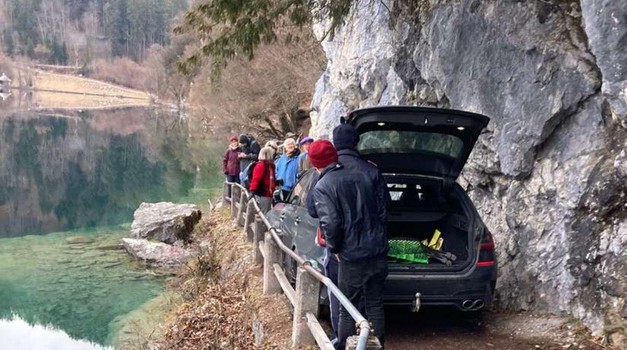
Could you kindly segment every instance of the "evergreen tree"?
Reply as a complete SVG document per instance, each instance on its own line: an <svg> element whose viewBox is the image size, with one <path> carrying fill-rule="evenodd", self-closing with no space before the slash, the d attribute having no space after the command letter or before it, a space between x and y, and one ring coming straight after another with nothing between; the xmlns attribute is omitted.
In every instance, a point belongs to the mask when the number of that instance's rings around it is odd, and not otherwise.
<svg viewBox="0 0 627 350"><path fill-rule="evenodd" d="M83 16L88 9L92 1L93 0L65 0L65 3L69 9L70 19L74 21L80 21Z"/></svg>
<svg viewBox="0 0 627 350"><path fill-rule="evenodd" d="M131 29L130 27L129 8L128 0L114 0L114 6L110 31L111 32L112 52L113 56L123 56L128 55L129 47L129 41Z"/></svg>
<svg viewBox="0 0 627 350"><path fill-rule="evenodd" d="M26 50L26 55L31 58L35 58L35 54L33 41L32 40L28 40Z"/></svg>
<svg viewBox="0 0 627 350"><path fill-rule="evenodd" d="M15 45L11 31L8 29L4 29L3 34L4 51L8 56L12 56L14 52L15 48Z"/></svg>
<svg viewBox="0 0 627 350"><path fill-rule="evenodd" d="M34 48L35 44L41 42L37 24L37 19L36 15L40 8L41 0L13 0L11 4L11 10L14 30L18 33L19 39L22 44L26 43ZM27 52L32 52L27 49Z"/></svg>
<svg viewBox="0 0 627 350"><path fill-rule="evenodd" d="M59 62L60 49L58 44L56 38L54 38L50 40L46 40L48 41L48 45L47 45L50 50L50 55L49 62L47 63L54 64L55 64Z"/></svg>
<svg viewBox="0 0 627 350"><path fill-rule="evenodd" d="M69 56L66 43L64 41L62 45L60 48L60 52L59 63L65 65L67 65L68 64Z"/></svg>

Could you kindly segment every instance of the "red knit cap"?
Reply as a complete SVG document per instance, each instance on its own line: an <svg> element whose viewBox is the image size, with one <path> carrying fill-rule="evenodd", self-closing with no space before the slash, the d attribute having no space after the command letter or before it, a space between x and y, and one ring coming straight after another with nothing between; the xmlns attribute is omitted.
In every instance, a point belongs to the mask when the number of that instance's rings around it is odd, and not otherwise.
<svg viewBox="0 0 627 350"><path fill-rule="evenodd" d="M237 141L238 141L238 139L237 135L232 135L229 140L230 142Z"/></svg>
<svg viewBox="0 0 627 350"><path fill-rule="evenodd" d="M308 156L312 165L317 168L324 168L329 165L338 161L338 155L336 150L331 142L327 140L317 140L310 145L308 152Z"/></svg>

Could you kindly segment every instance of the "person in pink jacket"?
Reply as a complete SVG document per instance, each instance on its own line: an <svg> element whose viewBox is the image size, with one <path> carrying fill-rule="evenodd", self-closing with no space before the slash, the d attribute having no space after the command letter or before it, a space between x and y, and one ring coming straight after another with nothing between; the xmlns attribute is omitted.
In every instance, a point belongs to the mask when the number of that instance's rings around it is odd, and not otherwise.
<svg viewBox="0 0 627 350"><path fill-rule="evenodd" d="M226 176L226 182L239 183L240 165L240 161L238 157L240 150L237 136L233 135L230 139L229 147L227 149L223 158L223 172ZM230 186L228 196L231 196Z"/></svg>

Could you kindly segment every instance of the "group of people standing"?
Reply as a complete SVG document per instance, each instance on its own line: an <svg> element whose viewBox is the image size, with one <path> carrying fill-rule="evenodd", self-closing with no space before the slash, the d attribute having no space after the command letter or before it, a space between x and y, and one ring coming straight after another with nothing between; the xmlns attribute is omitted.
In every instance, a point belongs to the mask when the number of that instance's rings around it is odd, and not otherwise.
<svg viewBox="0 0 627 350"><path fill-rule="evenodd" d="M293 137L283 141L284 153L274 162L275 150L270 146L264 147L259 155L259 160L253 172L253 178L249 189L257 195L259 187L264 189L263 196L269 195L267 210L271 207L272 186L278 183L285 194L289 193L297 182L298 174L313 166L319 174L317 181L307 198L307 210L312 217L319 219L317 243L325 248L324 273L334 282L353 305L357 305L372 324L374 334L383 344L384 328L383 287L388 273L387 260L388 246L386 228L386 207L389 197L383 176L375 165L363 159L356 148L359 141L359 135L354 127L343 123L333 130L333 141L304 138L300 143L300 152ZM347 338L355 333L355 323L352 317L333 295L329 295L335 349L344 349ZM224 161L225 174L231 182L229 166L230 153L233 146L232 142ZM247 159L247 152L239 150L238 159ZM263 152L269 148L268 153Z"/></svg>
<svg viewBox="0 0 627 350"><path fill-rule="evenodd" d="M271 207L273 194L278 187L282 193L282 198L286 198L296 184L299 174L312 167L307 157L309 145L315 140L307 136L300 141L300 150L297 146L295 139L289 136L282 144L283 153L279 154L279 144L275 141L268 141L262 149L255 138L250 135L242 134L239 138L235 135L231 136L229 146L223 158L223 170L228 182L247 184L249 191L255 195L261 209L266 213ZM247 178L250 169L251 177Z"/></svg>

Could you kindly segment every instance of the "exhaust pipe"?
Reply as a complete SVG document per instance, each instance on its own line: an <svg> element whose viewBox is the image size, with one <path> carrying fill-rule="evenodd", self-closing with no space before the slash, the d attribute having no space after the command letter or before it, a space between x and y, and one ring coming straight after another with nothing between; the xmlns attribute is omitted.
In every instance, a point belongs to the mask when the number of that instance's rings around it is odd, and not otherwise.
<svg viewBox="0 0 627 350"><path fill-rule="evenodd" d="M472 308L473 302L474 301L468 300L464 300L461 305L464 310L470 310Z"/></svg>
<svg viewBox="0 0 627 350"><path fill-rule="evenodd" d="M464 300L461 305L463 310L466 311L476 311L482 309L485 305L484 301L481 299L480 299L473 300Z"/></svg>

